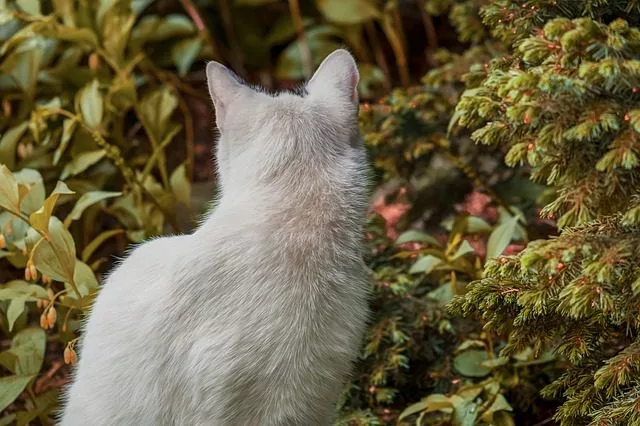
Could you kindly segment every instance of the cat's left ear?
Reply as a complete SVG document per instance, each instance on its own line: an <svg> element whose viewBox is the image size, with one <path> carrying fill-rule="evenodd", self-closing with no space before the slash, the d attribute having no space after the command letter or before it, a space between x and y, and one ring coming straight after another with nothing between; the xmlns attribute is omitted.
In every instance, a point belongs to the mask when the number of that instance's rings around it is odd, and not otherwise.
<svg viewBox="0 0 640 426"><path fill-rule="evenodd" d="M307 84L307 90L311 93L333 89L332 92L336 93L342 97L351 101L354 105L358 105L358 96L357 87L359 80L359 72L355 61L351 54L345 49L337 49L326 57Z"/></svg>
<svg viewBox="0 0 640 426"><path fill-rule="evenodd" d="M220 129L225 121L225 117L232 102L242 95L243 92L251 90L244 85L239 77L225 66L215 61L210 61L206 67L206 74L209 92L215 108L217 125Z"/></svg>

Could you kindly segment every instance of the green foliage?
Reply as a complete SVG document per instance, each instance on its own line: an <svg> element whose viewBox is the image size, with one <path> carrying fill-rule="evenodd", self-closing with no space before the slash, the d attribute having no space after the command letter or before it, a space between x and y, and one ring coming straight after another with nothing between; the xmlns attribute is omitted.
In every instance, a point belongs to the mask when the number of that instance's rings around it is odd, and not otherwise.
<svg viewBox="0 0 640 426"><path fill-rule="evenodd" d="M514 42L515 46L510 55L496 59L482 72L485 78L478 84L471 84L458 104L454 124L475 128L472 137L477 143L508 147L506 162L512 166L525 163L531 166L531 179L557 188L554 198L543 210L543 214L550 217L557 216L560 227L586 223L602 215L612 214L628 207L628 198L637 192L637 154L639 133L635 127L640 87L640 30L619 19L606 23L588 18L557 17L564 2L555 5L511 2L501 2L484 10L485 20L505 42ZM528 31L518 34L523 28L532 28L533 36ZM636 4L631 13L640 14ZM541 16L548 16L547 20L538 22ZM637 19L631 14L629 20Z"/></svg>
<svg viewBox="0 0 640 426"><path fill-rule="evenodd" d="M525 164L531 169L531 179L551 186L554 190L540 214L557 219L562 232L555 238L530 242L522 253L488 262L483 279L468 285L468 293L452 302L452 312L482 316L486 329L509 337L500 355L508 356L532 345L536 353L550 349L567 364L565 373L543 389L543 395L564 401L553 417L562 425L623 425L640 424L637 407L640 384L635 378L639 367L638 272L637 246L640 242L638 207L638 151L640 140L637 121L640 97L640 5L632 1L501 1L493 3L482 10L483 19L495 37L513 47L507 54L492 61L486 68L471 71L482 77L470 83L457 107L452 124L472 128L475 142L506 148L506 162L512 166Z"/></svg>
<svg viewBox="0 0 640 426"><path fill-rule="evenodd" d="M57 388L43 392L39 379L62 355L67 363L74 362L75 333L98 288L98 274L108 265L107 256L121 252L127 242L137 242L166 231L168 225L177 230L177 204L189 204L189 156L183 164L169 166L168 151L183 127L174 120L179 105L184 102L178 87L183 87L170 68L185 72L199 56L202 48L185 49L185 43L201 46L201 36L191 21L183 15L159 16L143 12L151 2L120 0L100 3L100 8L90 2L63 1L0 1L0 96L4 113L0 118L0 259L3 270L0 287L0 328L11 340L11 347L0 353L0 364L6 373L0 381L0 412L14 403L12 411L1 422L26 424L37 418L44 424L57 402ZM13 402L25 391L33 397L27 401ZM32 320L40 316L40 329L31 327ZM49 344L43 330L50 330Z"/></svg>

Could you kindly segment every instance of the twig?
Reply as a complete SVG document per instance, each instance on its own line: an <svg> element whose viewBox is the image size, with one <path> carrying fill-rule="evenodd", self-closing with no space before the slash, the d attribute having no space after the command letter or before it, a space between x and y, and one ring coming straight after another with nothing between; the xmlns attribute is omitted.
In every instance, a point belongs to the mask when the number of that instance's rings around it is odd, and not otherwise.
<svg viewBox="0 0 640 426"><path fill-rule="evenodd" d="M193 118L189 109L183 98L180 96L178 97L179 103L179 107L184 117L186 150L186 173L189 181L193 181L194 175L194 123Z"/></svg>
<svg viewBox="0 0 640 426"><path fill-rule="evenodd" d="M369 21L365 23L365 29L371 45L377 65L381 69L385 76L385 80L384 85L385 90L389 90L391 87L391 80L389 67L377 36L375 27L373 23Z"/></svg>
<svg viewBox="0 0 640 426"><path fill-rule="evenodd" d="M223 26L228 39L231 51L230 60L235 72L239 74L241 77L246 78L246 71L244 67L244 55L237 41L233 27L229 4L228 0L219 0L220 7Z"/></svg>
<svg viewBox="0 0 640 426"><path fill-rule="evenodd" d="M425 7L425 0L419 0L419 6L423 23L426 31L428 47L432 50L438 50L438 44L437 35L431 15L426 12Z"/></svg>
<svg viewBox="0 0 640 426"><path fill-rule="evenodd" d="M138 187L143 194L149 198L152 202L163 214L175 232L181 232L181 228L174 215L167 211L158 201L146 188L143 183L136 179L135 174L132 169L127 166L124 159L120 153L119 148L108 143L102 136L99 131L88 126L74 114L67 110L59 108L48 108L46 112L50 114L59 114L67 117L73 120L77 120L81 126L85 129L100 148L104 149L107 153L107 157L111 159L116 167L119 169L127 185L131 187Z"/></svg>
<svg viewBox="0 0 640 426"><path fill-rule="evenodd" d="M202 17L200 12L191 0L179 0L183 7L194 23L196 27L203 36L206 43L208 43L211 48L214 58L221 58L220 51L214 39L208 29Z"/></svg>
<svg viewBox="0 0 640 426"><path fill-rule="evenodd" d="M553 422L555 420L552 418L547 418L547 419L536 424L533 426L542 426L549 423Z"/></svg>
<svg viewBox="0 0 640 426"><path fill-rule="evenodd" d="M394 27L391 16L385 15L382 20L383 29L396 57L396 61L402 85L406 87L409 85L409 75L406 57L402 41L398 33Z"/></svg>
<svg viewBox="0 0 640 426"><path fill-rule="evenodd" d="M292 19L296 27L297 34L303 73L306 79L311 77L313 71L312 54L309 45L307 41L298 0L289 0L289 6Z"/></svg>

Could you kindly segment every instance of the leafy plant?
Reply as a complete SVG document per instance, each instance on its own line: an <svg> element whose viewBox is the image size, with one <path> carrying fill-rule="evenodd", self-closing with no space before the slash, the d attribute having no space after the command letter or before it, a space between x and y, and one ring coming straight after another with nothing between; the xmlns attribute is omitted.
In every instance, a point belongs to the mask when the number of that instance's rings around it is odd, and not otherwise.
<svg viewBox="0 0 640 426"><path fill-rule="evenodd" d="M455 312L482 315L486 329L508 335L509 341L502 352L506 357L531 344L537 353L549 348L569 365L564 374L542 390L545 396L561 398L563 403L553 417L562 425L627 425L640 423L637 407L639 386L633 375L638 368L638 302L636 249L638 242L638 168L637 153L640 129L636 118L640 105L640 5L625 1L551 1L499 1L483 9L484 20L498 39L513 46L508 55L493 61L487 68L474 70L483 77L468 88L457 107L453 123L474 129L473 138L476 142L507 147L506 161L511 165L528 164L532 180L548 183L554 190L540 214L557 220L562 232L556 238L532 241L520 255L501 258L488 264L483 279L469 286L469 293L452 304Z"/></svg>
<svg viewBox="0 0 640 426"><path fill-rule="evenodd" d="M10 374L0 379L0 412L15 403L1 422L25 424L36 418L45 423L57 400L57 387L47 388L47 368L51 375L61 369L60 357L67 363L75 362L74 346L79 322L97 293L100 272L109 265L109 255L122 251L127 242L137 242L179 226L177 215L179 204L189 206L192 139L184 148L171 147L184 128L174 120L179 109L188 123L190 116L180 91L189 89L172 70L184 73L201 54L207 55L202 38L191 21L183 15L158 16L145 12L151 1L102 1L99 5L73 1L0 1L0 89L3 112L0 122L0 259L3 263L0 290L0 327L11 340L11 347L0 353L0 366ZM44 331L32 328L30 319L39 314L41 329L54 331L47 340ZM183 159L176 163L168 154L168 149ZM13 402L26 390L29 398Z"/></svg>

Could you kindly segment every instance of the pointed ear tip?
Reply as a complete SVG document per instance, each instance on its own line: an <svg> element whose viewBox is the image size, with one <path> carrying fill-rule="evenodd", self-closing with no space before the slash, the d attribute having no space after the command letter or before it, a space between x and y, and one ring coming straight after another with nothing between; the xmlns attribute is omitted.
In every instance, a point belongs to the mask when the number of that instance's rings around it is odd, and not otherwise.
<svg viewBox="0 0 640 426"><path fill-rule="evenodd" d="M350 61L354 64L356 63L355 59L351 53L346 49L342 48L340 48L335 50L327 57L339 58L342 60Z"/></svg>
<svg viewBox="0 0 640 426"><path fill-rule="evenodd" d="M206 65L206 71L207 75L217 70L226 69L226 67L222 64L216 61L208 61Z"/></svg>

